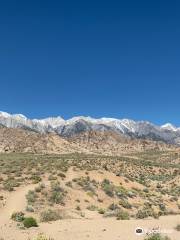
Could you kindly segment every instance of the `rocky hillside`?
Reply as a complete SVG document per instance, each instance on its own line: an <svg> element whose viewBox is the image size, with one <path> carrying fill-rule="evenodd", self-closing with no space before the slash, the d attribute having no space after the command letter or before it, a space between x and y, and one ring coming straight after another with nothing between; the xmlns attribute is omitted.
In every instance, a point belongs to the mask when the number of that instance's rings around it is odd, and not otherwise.
<svg viewBox="0 0 180 240"><path fill-rule="evenodd" d="M88 131L77 134L67 138L62 137L57 134L52 133L46 134L41 134L33 131L22 129L10 128L4 127L0 127L0 152L21 152L44 153L70 153L74 152L85 153L101 154L110 155L121 155L125 153L135 152L139 152L153 149L160 150L176 149L176 147L172 145L168 145L164 143L160 142L147 140L137 139L132 139L121 134L109 131Z"/></svg>
<svg viewBox="0 0 180 240"><path fill-rule="evenodd" d="M66 140L57 135L53 134L42 134L27 130L21 129L15 129L11 128L1 127L0 130L0 152L22 152L43 153L69 153L73 152L80 151L76 146L75 144L71 144Z"/></svg>
<svg viewBox="0 0 180 240"><path fill-rule="evenodd" d="M88 131L80 134L76 134L76 135L68 139L68 141L75 144L79 146L80 148L89 150L94 153L100 154L115 155L121 155L124 153L137 152L153 150L165 150L176 149L176 147L175 146L166 144L162 142L148 140L142 139L134 139L123 135L108 131L103 132L99 131Z"/></svg>

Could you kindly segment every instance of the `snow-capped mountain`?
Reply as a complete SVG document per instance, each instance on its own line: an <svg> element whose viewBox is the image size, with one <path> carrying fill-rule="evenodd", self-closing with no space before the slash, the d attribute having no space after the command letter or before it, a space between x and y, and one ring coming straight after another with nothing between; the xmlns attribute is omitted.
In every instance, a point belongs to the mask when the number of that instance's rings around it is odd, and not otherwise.
<svg viewBox="0 0 180 240"><path fill-rule="evenodd" d="M54 132L62 136L68 137L79 133L92 130L101 131L110 131L118 133L135 138L144 138L163 141L167 143L176 144L180 145L180 128L178 128L169 123L161 126L158 126L146 121L135 121L127 119L103 118L97 119L89 117L79 116L81 117L74 117L70 119L66 120L60 117L51 117L43 119L29 119L21 114L11 114L4 112L0 112L0 125L10 128L21 128L39 132L44 133Z"/></svg>
<svg viewBox="0 0 180 240"><path fill-rule="evenodd" d="M167 123L163 125L162 124L161 128L164 129L172 131L176 131L175 132L179 130L180 130L180 129L176 127L170 123Z"/></svg>

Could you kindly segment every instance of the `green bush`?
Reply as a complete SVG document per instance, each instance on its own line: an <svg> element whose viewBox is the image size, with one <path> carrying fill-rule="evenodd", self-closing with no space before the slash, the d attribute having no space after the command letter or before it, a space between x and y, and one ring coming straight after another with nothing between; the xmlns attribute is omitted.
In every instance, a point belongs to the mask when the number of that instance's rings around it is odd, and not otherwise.
<svg viewBox="0 0 180 240"><path fill-rule="evenodd" d="M34 227L38 227L38 225L36 219L35 219L32 217L26 217L23 221L23 223L24 227L29 228Z"/></svg>

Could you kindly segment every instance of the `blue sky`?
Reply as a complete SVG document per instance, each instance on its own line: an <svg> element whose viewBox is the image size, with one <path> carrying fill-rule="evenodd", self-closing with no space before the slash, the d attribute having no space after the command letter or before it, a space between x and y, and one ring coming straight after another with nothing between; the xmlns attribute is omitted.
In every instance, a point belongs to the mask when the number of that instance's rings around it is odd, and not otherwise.
<svg viewBox="0 0 180 240"><path fill-rule="evenodd" d="M180 26L179 1L154 0L148 1L133 0L119 1L94 0L88 1L52 1L38 1L12 1L8 0L0 2L0 110L15 113L23 113L29 117L34 118L60 115L66 119L75 115L89 115L93 117L99 117L106 116L120 118L131 118L137 120L148 120L158 124L170 122L180 126L180 113L179 108L180 98Z"/></svg>

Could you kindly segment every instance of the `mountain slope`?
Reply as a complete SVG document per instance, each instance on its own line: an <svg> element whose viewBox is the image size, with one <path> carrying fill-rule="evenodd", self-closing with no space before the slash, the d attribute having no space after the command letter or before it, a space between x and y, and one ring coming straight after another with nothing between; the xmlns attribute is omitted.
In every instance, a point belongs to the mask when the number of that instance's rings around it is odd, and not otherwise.
<svg viewBox="0 0 180 240"><path fill-rule="evenodd" d="M40 153L44 153L48 154L50 153L59 154L72 153L76 152L81 153L95 154L108 155L122 155L127 153L140 152L150 150L169 150L176 149L176 147L172 145L168 145L164 143L147 140L137 139L132 139L121 134L109 131L88 131L77 134L71 137L65 138L53 133L43 134L27 130L21 129L16 129L4 127L0 127L0 152L23 152Z"/></svg>
<svg viewBox="0 0 180 240"><path fill-rule="evenodd" d="M176 149L173 145L169 145L162 142L148 140L138 139L133 139L129 137L127 137L122 134L118 134L114 132L106 131L105 132L99 131L86 131L88 132L83 132L80 134L74 135L73 137L69 138L68 139L69 142L74 143L82 148L97 154L116 155L122 155L125 153L135 152L139 152L153 150L158 150L163 151L165 150Z"/></svg>
<svg viewBox="0 0 180 240"><path fill-rule="evenodd" d="M42 134L22 129L18 129L8 128L4 127L0 128L0 152L21 152L42 153L69 153L73 152L80 151L74 144L68 144L70 143L66 140L57 135L53 134Z"/></svg>

